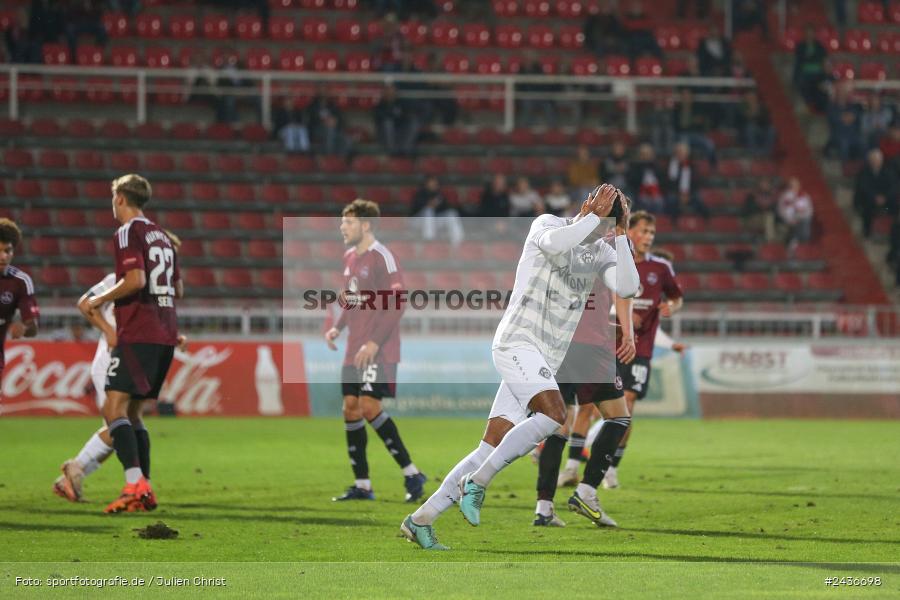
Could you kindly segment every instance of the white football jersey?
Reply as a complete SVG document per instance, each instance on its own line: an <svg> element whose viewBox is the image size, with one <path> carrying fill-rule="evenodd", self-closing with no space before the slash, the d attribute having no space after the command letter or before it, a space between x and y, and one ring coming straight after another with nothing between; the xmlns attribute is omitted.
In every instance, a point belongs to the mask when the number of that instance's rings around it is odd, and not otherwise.
<svg viewBox="0 0 900 600"><path fill-rule="evenodd" d="M555 373L564 358L596 278L608 268L616 265L617 253L610 244L602 240L578 245L566 252L553 255L545 253L537 243L546 231L571 224L572 220L550 215L542 215L535 219L526 238L522 253L517 266L515 281L509 303L495 333L492 348L509 348L523 346L533 346L540 352Z"/></svg>
<svg viewBox="0 0 900 600"><path fill-rule="evenodd" d="M113 287L117 282L115 273L109 273L99 282L90 288L88 292L89 297L98 296L104 293ZM114 302L107 302L99 307L100 313L106 321L110 323L115 329L116 325L114 310ZM101 335L98 345L103 351L107 351L108 349L105 336ZM101 351L99 347L97 352Z"/></svg>

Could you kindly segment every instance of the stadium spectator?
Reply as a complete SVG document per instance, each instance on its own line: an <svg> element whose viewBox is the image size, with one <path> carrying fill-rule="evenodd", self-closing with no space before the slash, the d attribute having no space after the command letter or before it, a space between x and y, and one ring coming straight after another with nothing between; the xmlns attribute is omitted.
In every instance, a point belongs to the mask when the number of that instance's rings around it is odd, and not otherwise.
<svg viewBox="0 0 900 600"><path fill-rule="evenodd" d="M628 190L628 172L629 166L625 144L618 140L613 143L610 154L601 162L599 176L600 180L604 183L608 183L620 189L624 190Z"/></svg>
<svg viewBox="0 0 900 600"><path fill-rule="evenodd" d="M568 193L562 181L554 179L548 192L544 197L543 201L546 212L550 213L557 216L562 216L566 214L573 205L572 199Z"/></svg>
<svg viewBox="0 0 900 600"><path fill-rule="evenodd" d="M444 228L452 245L457 245L464 240L464 232L461 219L458 210L452 206L450 202L441 190L438 178L434 176L429 176L415 193L412 200L411 216L418 217L421 221L422 234L425 240L431 240L436 239L438 228Z"/></svg>
<svg viewBox="0 0 900 600"><path fill-rule="evenodd" d="M307 125L314 150L327 155L337 155L349 158L352 152L352 143L344 128L342 112L323 86L318 86L315 95L306 109L305 121Z"/></svg>
<svg viewBox="0 0 900 600"><path fill-rule="evenodd" d="M678 102L674 106L672 110L672 127L676 139L687 142L696 151L703 154L714 167L717 163L716 148L714 142L705 133L710 124L710 116L713 111L707 106L700 106L694 100L694 91L688 87L683 87L679 92Z"/></svg>
<svg viewBox="0 0 900 600"><path fill-rule="evenodd" d="M576 157L569 165L567 170L568 180L568 184L574 195L578 198L585 198L600 184L598 167L599 165L598 161L590 156L590 150L586 145L580 144L576 150Z"/></svg>
<svg viewBox="0 0 900 600"><path fill-rule="evenodd" d="M741 137L741 142L748 148L760 150L770 153L773 147L775 138L775 132L769 112L762 102L758 91L749 91L744 94L743 100L737 112L736 125Z"/></svg>
<svg viewBox="0 0 900 600"><path fill-rule="evenodd" d="M766 9L766 0L730 0L732 3L732 11L731 9L733 28L734 32L748 31L758 26L762 31L764 38L768 39L769 36Z"/></svg>
<svg viewBox="0 0 900 600"><path fill-rule="evenodd" d="M898 191L896 176L893 171L885 167L883 154L879 149L875 148L868 152L865 163L856 176L854 196L854 207L862 219L864 237L870 237L872 224L875 218L880 214L894 215L897 211L897 195Z"/></svg>
<svg viewBox="0 0 900 600"><path fill-rule="evenodd" d="M623 24L625 32L625 39L629 54L632 59L649 54L661 59L663 54L653 32L655 22L645 13L642 0L632 0L623 20Z"/></svg>
<svg viewBox="0 0 900 600"><path fill-rule="evenodd" d="M861 127L862 139L867 148L876 147L881 139L889 129L891 124L897 117L897 111L895 107L885 103L881 93L875 93L870 97L869 105L862 114L860 123Z"/></svg>
<svg viewBox="0 0 900 600"><path fill-rule="evenodd" d="M238 96L228 92L229 89L234 89L251 87L253 83L241 77L242 69L237 51L230 51L225 58L221 67L216 73L215 86L218 91L216 95L216 120L220 123L235 123L238 119ZM250 103L255 103L258 114L260 103L257 97L254 102L253 98Z"/></svg>
<svg viewBox="0 0 900 600"><path fill-rule="evenodd" d="M806 26L804 40L798 42L796 47L793 71L793 81L805 102L816 111L821 112L826 109L828 102L828 95L824 85L830 80L826 67L827 52L823 45L816 39L815 30L811 24Z"/></svg>
<svg viewBox="0 0 900 600"><path fill-rule="evenodd" d="M584 24L583 28L585 49L591 51L599 57L617 54L624 54L627 50L624 39L624 29L621 21L617 15L613 0L607 0L599 11L589 15Z"/></svg>
<svg viewBox="0 0 900 600"><path fill-rule="evenodd" d="M511 209L510 214L514 217L536 217L544 212L544 205L541 197L531 186L528 177L519 177L517 181L514 189L509 196Z"/></svg>
<svg viewBox="0 0 900 600"><path fill-rule="evenodd" d="M680 142L675 146L673 154L669 161L666 176L666 211L675 223L685 210L689 209L707 219L710 215L709 210L700 198L697 172L692 163L690 155L690 146L685 142Z"/></svg>
<svg viewBox="0 0 900 600"><path fill-rule="evenodd" d="M486 184L481 196L479 206L478 215L482 217L495 218L501 219L510 216L510 206L509 191L506 178L502 173L495 174L490 182Z"/></svg>
<svg viewBox="0 0 900 600"><path fill-rule="evenodd" d="M835 156L843 160L850 160L860 158L864 148L861 124L861 106L852 99L852 89L850 81L842 81L835 88L834 98L829 104L827 114L830 134L825 151L827 156Z"/></svg>
<svg viewBox="0 0 900 600"><path fill-rule="evenodd" d="M708 77L728 77L732 75L732 48L731 43L721 32L718 26L714 23L709 26L708 36L701 41L697 50L697 58L700 75Z"/></svg>
<svg viewBox="0 0 900 600"><path fill-rule="evenodd" d="M70 3L66 18L65 34L73 58L76 54L78 39L85 34L93 37L97 45L106 46L108 35L102 20L103 5L97 0L76 0Z"/></svg>
<svg viewBox="0 0 900 600"><path fill-rule="evenodd" d="M205 104L215 111L217 110L218 96L216 89L217 74L215 69L212 65L208 53L202 49L200 49L191 55L191 64L185 79L186 85L183 99L187 102Z"/></svg>
<svg viewBox="0 0 900 600"><path fill-rule="evenodd" d="M886 164L900 177L900 119L894 121L887 134L883 136L879 144L879 148L883 153Z"/></svg>
<svg viewBox="0 0 900 600"><path fill-rule="evenodd" d="M779 219L787 228L786 242L789 252L793 251L799 243L804 243L810 241L813 212L813 206L810 196L802 188L799 179L795 177L791 177L786 188L778 199L777 210Z"/></svg>
<svg viewBox="0 0 900 600"><path fill-rule="evenodd" d="M415 152L415 147L420 128L419 118L407 101L398 98L394 86L389 84L384 87L382 97L374 111L375 124L379 139L388 154L398 156L412 156Z"/></svg>
<svg viewBox="0 0 900 600"><path fill-rule="evenodd" d="M639 146L637 160L629 167L628 186L632 193L634 202L633 212L643 210L653 213L661 212L664 207L664 199L662 191L662 177L655 158L655 153L651 145L644 143Z"/></svg>
<svg viewBox="0 0 900 600"><path fill-rule="evenodd" d="M392 72L399 71L403 63L403 56L409 52L408 42L400 30L395 13L390 13L384 16L382 23L382 35L375 40L375 49L373 53L372 68L377 71Z"/></svg>
<svg viewBox="0 0 900 600"><path fill-rule="evenodd" d="M767 178L760 178L755 190L749 191L745 197L740 214L742 218L744 228L751 233L762 236L768 242L775 240L775 201L771 181Z"/></svg>
<svg viewBox="0 0 900 600"><path fill-rule="evenodd" d="M297 108L292 98L285 96L272 112L273 128L273 133L282 143L285 150L291 153L304 153L310 150L309 132L304 119L304 112Z"/></svg>
<svg viewBox="0 0 900 600"><path fill-rule="evenodd" d="M28 29L28 16L24 10L18 10L13 20L3 33L8 62L15 63L42 63L41 49L39 44L34 43Z"/></svg>
<svg viewBox="0 0 900 600"><path fill-rule="evenodd" d="M31 42L39 51L43 44L58 42L65 32L65 16L63 10L63 4L58 0L32 0L28 20L28 35Z"/></svg>

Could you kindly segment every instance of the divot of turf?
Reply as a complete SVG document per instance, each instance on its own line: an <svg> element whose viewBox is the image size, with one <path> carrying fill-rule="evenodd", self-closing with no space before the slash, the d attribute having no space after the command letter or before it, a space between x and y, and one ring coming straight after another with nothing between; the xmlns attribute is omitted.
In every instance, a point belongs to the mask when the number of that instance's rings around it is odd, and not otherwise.
<svg viewBox="0 0 900 600"><path fill-rule="evenodd" d="M143 539L174 539L178 537L179 533L178 531L171 528L161 521L143 528L135 528L134 531L137 532L138 536Z"/></svg>

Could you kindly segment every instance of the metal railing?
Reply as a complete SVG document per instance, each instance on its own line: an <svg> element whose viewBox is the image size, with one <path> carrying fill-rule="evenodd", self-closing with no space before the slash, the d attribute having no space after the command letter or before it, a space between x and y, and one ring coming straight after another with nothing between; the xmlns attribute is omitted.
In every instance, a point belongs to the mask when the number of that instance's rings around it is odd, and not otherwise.
<svg viewBox="0 0 900 600"><path fill-rule="evenodd" d="M736 92L755 87L755 81L746 78L657 77L582 75L497 75L430 73L338 73L240 70L235 76L251 84L246 87L189 87L189 82L206 71L198 68L135 68L0 64L0 74L6 74L5 81L0 77L0 87L6 87L8 98L8 118L18 120L20 113L20 92L56 89L66 91L87 92L91 86L105 86L105 91L134 93L136 122L145 123L148 117L148 100L155 94L180 94L189 89L198 92L213 91L220 96L259 97L263 125L270 128L272 120L272 98L292 93L289 87L278 89L281 84L353 84L359 87L340 91L353 97L378 95L377 87L388 83L421 84L459 87L422 91L398 90L398 96L410 98L473 98L503 100L503 128L508 132L515 127L517 100L552 101L556 102L625 101L625 128L631 133L638 133L637 105L640 100L653 98L654 91L687 87L698 89L695 100L699 102L737 102L739 98ZM516 88L522 86L564 86L563 91L525 91ZM108 79L109 83L99 82L92 78ZM66 80L47 79L43 77L60 77ZM723 90L718 92L703 91L710 89Z"/></svg>
<svg viewBox="0 0 900 600"><path fill-rule="evenodd" d="M826 339L841 338L871 339L882 338L900 338L900 308L889 306L838 306L831 309L744 311L723 306L707 310L688 309L662 321L663 327L677 339L717 338L722 339L761 338ZM277 305L270 308L179 308L179 326L183 332L198 337L260 336L273 338L285 335L318 335L322 330L325 318L325 312L299 310L283 311ZM434 311L426 313L408 312L400 322L404 335L430 335L479 336L492 335L501 316L500 311L482 310L478 311ZM47 307L42 310L40 335L45 338L63 334L74 322L82 322L82 318L74 307Z"/></svg>

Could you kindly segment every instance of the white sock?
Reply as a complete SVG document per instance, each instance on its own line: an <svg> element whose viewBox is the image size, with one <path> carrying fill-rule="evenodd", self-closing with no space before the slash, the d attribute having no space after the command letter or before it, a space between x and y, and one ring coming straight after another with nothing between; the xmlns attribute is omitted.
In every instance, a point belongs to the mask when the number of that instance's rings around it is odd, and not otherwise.
<svg viewBox="0 0 900 600"><path fill-rule="evenodd" d="M137 483L142 476L142 470L138 467L133 467L125 470L125 478L127 484L132 484Z"/></svg>
<svg viewBox="0 0 900 600"><path fill-rule="evenodd" d="M585 440L585 447L590 449L603 424L604 420L603 419L599 419L593 423L589 430Z"/></svg>
<svg viewBox="0 0 900 600"><path fill-rule="evenodd" d="M97 433L94 433L90 439L85 444L75 459L82 468L85 475L89 475L99 467L101 462L113 453L114 449L104 443Z"/></svg>
<svg viewBox="0 0 900 600"><path fill-rule="evenodd" d="M577 471L582 463L576 459L571 459L571 458L566 461L565 470L573 470Z"/></svg>
<svg viewBox="0 0 900 600"><path fill-rule="evenodd" d="M534 513L546 516L550 516L553 512L553 502L548 500L538 500L536 508Z"/></svg>
<svg viewBox="0 0 900 600"><path fill-rule="evenodd" d="M402 468L402 472L404 476L409 476L414 475L420 473L414 463L410 463L410 464Z"/></svg>
<svg viewBox="0 0 900 600"><path fill-rule="evenodd" d="M372 488L370 479L356 479L354 485L358 488L369 491L371 491Z"/></svg>
<svg viewBox="0 0 900 600"><path fill-rule="evenodd" d="M441 514L459 500L459 481L462 476L479 468L495 448L482 440L476 449L460 461L446 476L439 487L426 502L421 505L412 515L413 522L419 525L431 525L437 518Z"/></svg>
<svg viewBox="0 0 900 600"><path fill-rule="evenodd" d="M495 475L518 458L528 453L539 443L555 432L562 425L542 413L536 413L535 415L522 421L508 432L500 443L478 470L472 476L473 482L484 487L488 486Z"/></svg>
<svg viewBox="0 0 900 600"><path fill-rule="evenodd" d="M576 492L580 498L585 499L590 499L596 497L596 488L593 487L584 483L579 483L576 488Z"/></svg>

